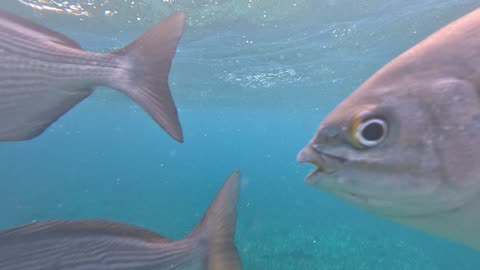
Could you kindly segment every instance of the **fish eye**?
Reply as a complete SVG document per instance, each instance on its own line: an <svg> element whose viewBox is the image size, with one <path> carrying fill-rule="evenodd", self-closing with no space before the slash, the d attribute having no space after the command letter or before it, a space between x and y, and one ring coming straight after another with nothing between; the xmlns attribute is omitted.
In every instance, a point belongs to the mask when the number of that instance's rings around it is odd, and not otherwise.
<svg viewBox="0 0 480 270"><path fill-rule="evenodd" d="M387 124L384 119L378 118L372 118L362 119L362 117L358 117L354 121L352 127L351 133L352 137L352 141L354 145L360 148L371 147L375 146L381 143L385 138L387 134L388 129Z"/></svg>

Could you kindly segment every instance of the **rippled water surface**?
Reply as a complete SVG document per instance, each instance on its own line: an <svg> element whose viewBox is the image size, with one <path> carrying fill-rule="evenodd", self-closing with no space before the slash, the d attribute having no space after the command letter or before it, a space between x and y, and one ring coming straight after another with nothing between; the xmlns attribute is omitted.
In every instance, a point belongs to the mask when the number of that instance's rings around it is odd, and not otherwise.
<svg viewBox="0 0 480 270"><path fill-rule="evenodd" d="M103 88L69 112L38 138L32 141L0 144L0 229L35 220L77 218L106 218L143 226L175 239L185 236L199 220L226 176L235 168L240 167L245 178L241 191L237 237L237 243L245 269L480 269L479 252L387 221L355 208L307 185L302 180L311 168L295 163L296 154L308 141L324 116L376 70L397 55L449 22L480 6L477 1L457 0L433 1L394 0L278 0L188 0L102 1L2 0L0 8L11 11L66 34L79 42L83 48L94 51L109 51L125 45L166 16L179 9L187 12L187 26L173 63L170 81L185 136L185 143L179 144L170 139L137 105L117 92Z"/></svg>

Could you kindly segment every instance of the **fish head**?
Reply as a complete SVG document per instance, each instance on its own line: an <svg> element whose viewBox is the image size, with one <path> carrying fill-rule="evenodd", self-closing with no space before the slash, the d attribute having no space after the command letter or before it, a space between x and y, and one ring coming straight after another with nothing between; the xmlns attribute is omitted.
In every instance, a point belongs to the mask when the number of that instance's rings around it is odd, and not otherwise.
<svg viewBox="0 0 480 270"><path fill-rule="evenodd" d="M298 154L297 160L302 163L311 163L317 168L305 178L306 182L360 207L394 219L422 217L451 211L465 204L480 191L480 183L475 176L480 174L475 158L480 158L479 146L480 116L479 92L472 82L459 79L436 76L429 70L405 76L393 76L395 69L388 73L382 70L363 84L334 109L321 123L313 138Z"/></svg>

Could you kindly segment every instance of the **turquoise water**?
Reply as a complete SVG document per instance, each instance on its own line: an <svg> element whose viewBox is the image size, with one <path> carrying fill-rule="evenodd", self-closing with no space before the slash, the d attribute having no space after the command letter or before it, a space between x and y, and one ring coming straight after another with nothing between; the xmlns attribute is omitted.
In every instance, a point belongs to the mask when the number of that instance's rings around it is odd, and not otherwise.
<svg viewBox="0 0 480 270"><path fill-rule="evenodd" d="M296 154L312 136L319 123L331 109L380 66L439 27L479 5L471 1L423 1L422 5L411 1L332 1L330 6L307 1L298 1L303 11L278 13L273 20L260 23L250 18L263 17L262 10L253 10L251 16L239 6L229 22L212 16L210 23L194 23L206 11L194 5L183 4L192 17L174 62L171 75L172 91L178 106L186 143L178 144L166 135L138 106L114 91L102 89L69 112L38 138L32 141L0 144L0 177L2 181L0 192L0 229L37 220L56 219L103 218L143 226L175 239L183 238L194 227L227 176L234 168L241 168L244 178L241 194L236 240L245 269L480 269L480 257L477 251L387 221L355 208L305 184L302 179L312 168L295 163ZM116 29L111 32L79 26L82 22L64 15L35 11L35 20L65 33L77 40L87 49L103 51L122 46L140 34L148 23L138 25L120 24L122 18L101 27ZM280 1L279 7L265 3L267 10L287 10L294 1ZM32 12L29 7L13 4L7 8L22 14ZM182 5L182 1L174 4L157 3L162 13ZM216 12L232 10L233 2L226 1ZM85 17L89 24L101 23L98 17ZM355 10L352 3L358 3L365 9ZM61 19L70 23L60 25Z"/></svg>

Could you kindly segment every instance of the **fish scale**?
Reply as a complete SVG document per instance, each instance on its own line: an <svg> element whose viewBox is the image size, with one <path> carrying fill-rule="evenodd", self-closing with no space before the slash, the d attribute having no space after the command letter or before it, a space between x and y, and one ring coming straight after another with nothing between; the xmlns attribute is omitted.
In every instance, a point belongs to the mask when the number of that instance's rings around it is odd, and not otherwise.
<svg viewBox="0 0 480 270"><path fill-rule="evenodd" d="M176 107L169 88L168 78L172 61L179 41L183 33L185 13L177 12L168 17L145 33L136 40L122 49L106 53L84 52L76 42L63 35L9 13L0 11L0 141L16 141L33 139L41 134L55 121L92 93L96 86L107 86L117 90L129 97L141 107L171 136L179 142L183 142L183 135Z"/></svg>
<svg viewBox="0 0 480 270"><path fill-rule="evenodd" d="M241 262L234 243L238 199L240 184L240 171L235 169L226 180L207 210L204 216L189 236L177 241L172 241L152 231L126 224L101 220L78 220L37 222L13 228L0 232L0 270L103 270L107 269L124 270L161 270L165 269L178 270L182 269L189 270L241 270Z"/></svg>
<svg viewBox="0 0 480 270"><path fill-rule="evenodd" d="M325 190L354 205L400 223L480 250L480 169L478 165L480 158L480 78L480 9L476 9L439 30L388 63L376 72L345 99L323 120L313 138L298 154L297 161L313 164L317 169L305 178L308 183L320 189ZM379 136L369 140L363 130L372 119L383 125L378 131ZM326 134L329 129L346 131L338 134L338 140L328 140Z"/></svg>

